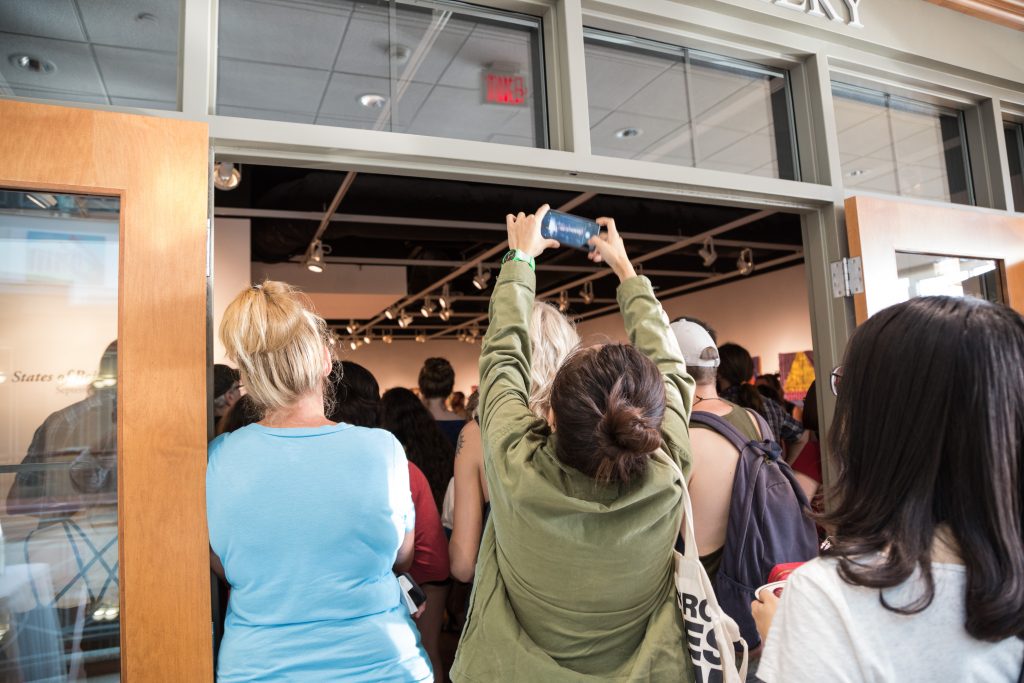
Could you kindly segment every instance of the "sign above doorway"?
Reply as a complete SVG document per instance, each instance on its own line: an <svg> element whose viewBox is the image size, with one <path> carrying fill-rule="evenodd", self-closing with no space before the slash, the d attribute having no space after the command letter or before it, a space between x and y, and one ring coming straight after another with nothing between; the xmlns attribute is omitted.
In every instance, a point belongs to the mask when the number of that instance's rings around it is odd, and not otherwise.
<svg viewBox="0 0 1024 683"><path fill-rule="evenodd" d="M861 28L865 27L860 20L860 5L863 0L764 0L775 5L838 23L843 23L852 27Z"/></svg>

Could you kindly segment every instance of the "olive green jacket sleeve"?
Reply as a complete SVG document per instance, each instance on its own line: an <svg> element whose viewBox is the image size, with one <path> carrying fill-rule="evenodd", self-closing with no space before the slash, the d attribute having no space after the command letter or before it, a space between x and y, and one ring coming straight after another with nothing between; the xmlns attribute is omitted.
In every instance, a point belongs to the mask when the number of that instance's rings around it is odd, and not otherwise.
<svg viewBox="0 0 1024 683"><path fill-rule="evenodd" d="M670 329L667 315L655 296L650 281L645 277L633 277L621 283L617 292L617 297L631 343L655 363L664 378L666 397L666 408L661 429L664 446L669 456L673 458L688 480L692 462L688 422L692 410L695 382L688 373L674 333Z"/></svg>
<svg viewBox="0 0 1024 683"><path fill-rule="evenodd" d="M535 274L527 263L510 261L503 265L494 287L489 309L489 327L483 340L480 362L480 423L486 461L506 478L517 479L517 472L545 442L551 433L546 421L533 414L528 407L531 354L528 325L535 294Z"/></svg>

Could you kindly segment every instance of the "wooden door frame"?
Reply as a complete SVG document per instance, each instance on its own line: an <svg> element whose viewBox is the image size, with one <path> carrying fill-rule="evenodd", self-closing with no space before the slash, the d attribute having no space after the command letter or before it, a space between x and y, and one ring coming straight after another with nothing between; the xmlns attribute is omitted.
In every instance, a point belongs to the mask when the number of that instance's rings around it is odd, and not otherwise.
<svg viewBox="0 0 1024 683"><path fill-rule="evenodd" d="M1024 314L1024 215L985 209L947 205L916 203L912 201L868 196L855 196L845 199L845 210L850 256L862 258L864 292L854 295L857 325L885 307L898 303L896 251L969 257L1001 261L1007 304Z"/></svg>
<svg viewBox="0 0 1024 683"><path fill-rule="evenodd" d="M0 120L5 124L0 140L0 188L119 196L120 204L118 324L118 494L122 676L129 681L210 681L213 677L208 541L205 514L205 484L207 421L206 279L209 147L207 125L202 123L0 100Z"/></svg>

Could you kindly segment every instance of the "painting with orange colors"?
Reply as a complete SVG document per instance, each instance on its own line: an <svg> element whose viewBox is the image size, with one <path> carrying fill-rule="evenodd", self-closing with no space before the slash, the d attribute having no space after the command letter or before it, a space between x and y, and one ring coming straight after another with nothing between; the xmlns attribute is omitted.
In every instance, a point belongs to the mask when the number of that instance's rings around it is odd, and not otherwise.
<svg viewBox="0 0 1024 683"><path fill-rule="evenodd" d="M788 401L802 401L815 378L813 350L779 354L780 380L782 384L785 397Z"/></svg>

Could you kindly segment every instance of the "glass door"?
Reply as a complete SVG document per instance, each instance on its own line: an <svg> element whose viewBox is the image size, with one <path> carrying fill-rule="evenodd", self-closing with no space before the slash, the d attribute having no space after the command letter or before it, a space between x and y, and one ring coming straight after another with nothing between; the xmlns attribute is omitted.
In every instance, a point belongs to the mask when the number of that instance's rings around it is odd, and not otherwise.
<svg viewBox="0 0 1024 683"><path fill-rule="evenodd" d="M984 209L972 209L856 195L846 200L846 222L851 257L860 257L863 276L863 291L854 295L858 324L883 308L913 297L937 294L976 297L1007 304L1024 313L1024 216Z"/></svg>
<svg viewBox="0 0 1024 683"><path fill-rule="evenodd" d="M212 680L209 580L204 498L206 415L206 221L208 189L208 139L205 125L104 112L0 101L4 132L0 139L0 681L90 681L151 680L156 672L171 680Z"/></svg>

